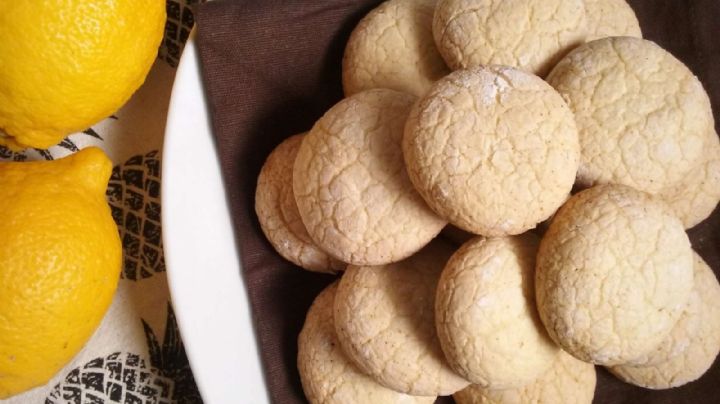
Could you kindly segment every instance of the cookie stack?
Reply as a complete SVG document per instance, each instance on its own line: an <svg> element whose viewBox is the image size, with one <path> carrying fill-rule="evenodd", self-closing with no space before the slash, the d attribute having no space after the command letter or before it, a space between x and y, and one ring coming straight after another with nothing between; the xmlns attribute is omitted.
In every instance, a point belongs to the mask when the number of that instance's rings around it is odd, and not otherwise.
<svg viewBox="0 0 720 404"><path fill-rule="evenodd" d="M672 388L695 380L708 370L720 350L720 285L712 271L693 250L685 230L707 218L720 200L720 146L708 97L698 79L676 58L650 41L643 40L634 11L622 0L388 0L369 13L352 32L343 58L343 82L346 98L327 111L308 132L288 138L270 154L257 181L256 210L263 231L280 255L311 272L342 273L342 277L321 293L310 308L298 342L298 366L306 396L311 403L432 403L437 396L453 394L458 403L592 403L596 382L595 365L601 365L626 382L652 389Z"/></svg>

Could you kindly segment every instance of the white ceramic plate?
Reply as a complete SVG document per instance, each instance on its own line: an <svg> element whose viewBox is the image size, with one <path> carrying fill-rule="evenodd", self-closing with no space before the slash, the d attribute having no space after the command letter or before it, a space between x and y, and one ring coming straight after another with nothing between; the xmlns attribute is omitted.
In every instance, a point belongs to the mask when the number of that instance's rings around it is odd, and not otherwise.
<svg viewBox="0 0 720 404"><path fill-rule="evenodd" d="M268 399L263 377L244 283L217 157L202 86L195 44L192 34L183 53L177 72L169 109L163 153L162 178L162 211L163 235L168 281L179 326L193 373L205 403L267 403Z"/></svg>

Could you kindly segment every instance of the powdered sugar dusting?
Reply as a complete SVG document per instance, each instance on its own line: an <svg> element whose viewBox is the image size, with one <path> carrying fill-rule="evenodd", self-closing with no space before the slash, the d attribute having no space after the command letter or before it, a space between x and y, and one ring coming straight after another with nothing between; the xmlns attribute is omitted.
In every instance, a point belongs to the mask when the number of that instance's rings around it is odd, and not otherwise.
<svg viewBox="0 0 720 404"><path fill-rule="evenodd" d="M497 80L491 82L483 82L480 94L479 94L484 105L489 105L495 103L497 99L498 92L501 92L500 88L496 85L497 81Z"/></svg>
<svg viewBox="0 0 720 404"><path fill-rule="evenodd" d="M502 76L493 68L489 68L481 67L464 72L456 77L456 81L459 86L469 90L476 98L478 104L487 106L499 103L502 99L503 95L512 90L513 86L512 83Z"/></svg>
<svg viewBox="0 0 720 404"><path fill-rule="evenodd" d="M498 66L494 69L501 77L507 81L510 86L514 87L525 86L531 84L534 80L537 77L533 75L524 71L504 66Z"/></svg>

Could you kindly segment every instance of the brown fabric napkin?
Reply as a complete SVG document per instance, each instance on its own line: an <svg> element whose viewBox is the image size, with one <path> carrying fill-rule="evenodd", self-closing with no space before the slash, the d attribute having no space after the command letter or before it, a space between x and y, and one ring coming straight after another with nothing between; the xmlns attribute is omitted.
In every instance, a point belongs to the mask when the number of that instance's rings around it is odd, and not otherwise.
<svg viewBox="0 0 720 404"><path fill-rule="evenodd" d="M307 309L318 292L335 278L306 272L294 267L276 254L261 232L254 211L254 195L257 176L266 156L283 138L308 130L317 118L342 97L340 67L345 42L357 21L377 4L379 0L290 1L270 0L266 1L227 0L205 3L197 9L198 44L206 93L240 251L244 278L246 282L270 396L275 403L300 403L305 401L296 367L296 341ZM657 42L688 64L711 94L716 116L720 110L720 59L720 2L716 0L631 0L646 37ZM658 392L638 388L620 382L598 367L597 403L696 403L720 400L720 363L716 364L701 380L681 388ZM720 268L720 211L690 232L694 246L717 272Z"/></svg>

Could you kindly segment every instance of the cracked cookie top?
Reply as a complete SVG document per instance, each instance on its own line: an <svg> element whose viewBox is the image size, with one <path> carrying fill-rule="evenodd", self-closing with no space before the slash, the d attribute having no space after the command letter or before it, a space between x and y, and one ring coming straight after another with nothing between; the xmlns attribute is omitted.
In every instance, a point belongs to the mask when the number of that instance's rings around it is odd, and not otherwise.
<svg viewBox="0 0 720 404"><path fill-rule="evenodd" d="M708 218L712 213L720 200L720 139L713 128L710 132L710 137L702 158L695 167L690 170L681 181L660 191L657 195L664 200L681 220L686 228L691 228Z"/></svg>
<svg viewBox="0 0 720 404"><path fill-rule="evenodd" d="M433 14L437 0L389 0L380 5L361 20L351 34L345 49L342 74L344 92L347 96L372 88L387 88L419 96L423 95L433 82L448 74L449 70L436 48L432 34L432 24Z"/></svg>
<svg viewBox="0 0 720 404"><path fill-rule="evenodd" d="M442 230L446 222L433 213L413 187L408 177L403 163L401 143L404 123L415 97L392 90L376 89L362 92L342 100L328 111L315 124L303 141L295 161L293 176L293 189L302 220L315 243L334 257L344 262L359 265L379 265L402 260L422 248Z"/></svg>
<svg viewBox="0 0 720 404"><path fill-rule="evenodd" d="M494 64L511 66L543 76L571 49L585 41L586 32L585 6L583 0L440 0L436 8L433 23L433 34L439 51L449 66L454 70Z"/></svg>
<svg viewBox="0 0 720 404"><path fill-rule="evenodd" d="M364 403L385 404L403 403L408 404L432 404L437 397L416 397L397 392L382 386L360 371L343 352L336 335L333 317L333 305L338 285L336 281L318 295L309 310L302 330L298 339L298 367L304 391L309 402L313 404L360 404Z"/></svg>
<svg viewBox="0 0 720 404"><path fill-rule="evenodd" d="M534 227L554 213L568 195L574 182L579 162L578 133L573 115L559 94L539 77L509 67L491 66L457 71L435 83L429 92L415 104L406 124L403 147L408 174L414 185L433 210L461 229L486 236L496 236L520 234Z"/></svg>
<svg viewBox="0 0 720 404"><path fill-rule="evenodd" d="M664 340L656 350L656 359L653 363L638 366L628 365L615 366L608 370L625 382L652 389L664 389L677 387L698 379L711 367L720 350L720 285L712 270L696 252L694 258L694 266L695 276L692 300L670 336Z"/></svg>
<svg viewBox="0 0 720 404"><path fill-rule="evenodd" d="M583 362L562 351L560 351L551 367L538 378L530 383L518 388L504 389L486 389L476 385L472 385L461 391L453 394L456 404L523 404L527 403L544 404L592 404L597 380L595 365Z"/></svg>
<svg viewBox="0 0 720 404"><path fill-rule="evenodd" d="M447 364L438 340L435 328L434 313L435 292L440 274L453 249L450 245L440 240L436 240L416 254L402 262L381 266L349 266L340 282L335 302L335 324L340 342L348 356L365 372L387 387L413 395L449 395L465 387L470 383L451 370Z"/></svg>
<svg viewBox="0 0 720 404"><path fill-rule="evenodd" d="M497 389L518 388L535 380L552 365L560 350L548 336L537 314L534 292L535 257L539 242L537 236L527 233L520 236L487 239L478 237L464 244L450 259L442 273L436 295L436 326L441 345L451 367L474 384L487 388Z"/></svg>
<svg viewBox="0 0 720 404"><path fill-rule="evenodd" d="M582 156L577 181L582 186L610 183L624 184L646 192L655 193L682 180L686 174L702 160L703 150L706 146L709 132L714 128L714 121L708 96L700 82L683 63L651 41L628 37L614 37L593 41L574 50L557 65L548 77L547 81L561 93L575 114L578 126Z"/></svg>
<svg viewBox="0 0 720 404"><path fill-rule="evenodd" d="M584 0L587 20L588 41L607 37L618 36L628 36L641 38L642 35L638 20L633 10L625 0Z"/></svg>
<svg viewBox="0 0 720 404"><path fill-rule="evenodd" d="M674 216L666 204L646 193L621 185L602 185L575 194L556 214L540 245L536 266L536 298L540 316L551 338L570 354L584 361L611 366L636 360L656 347L667 337L685 309L693 284L693 258L689 240L679 219Z"/></svg>

